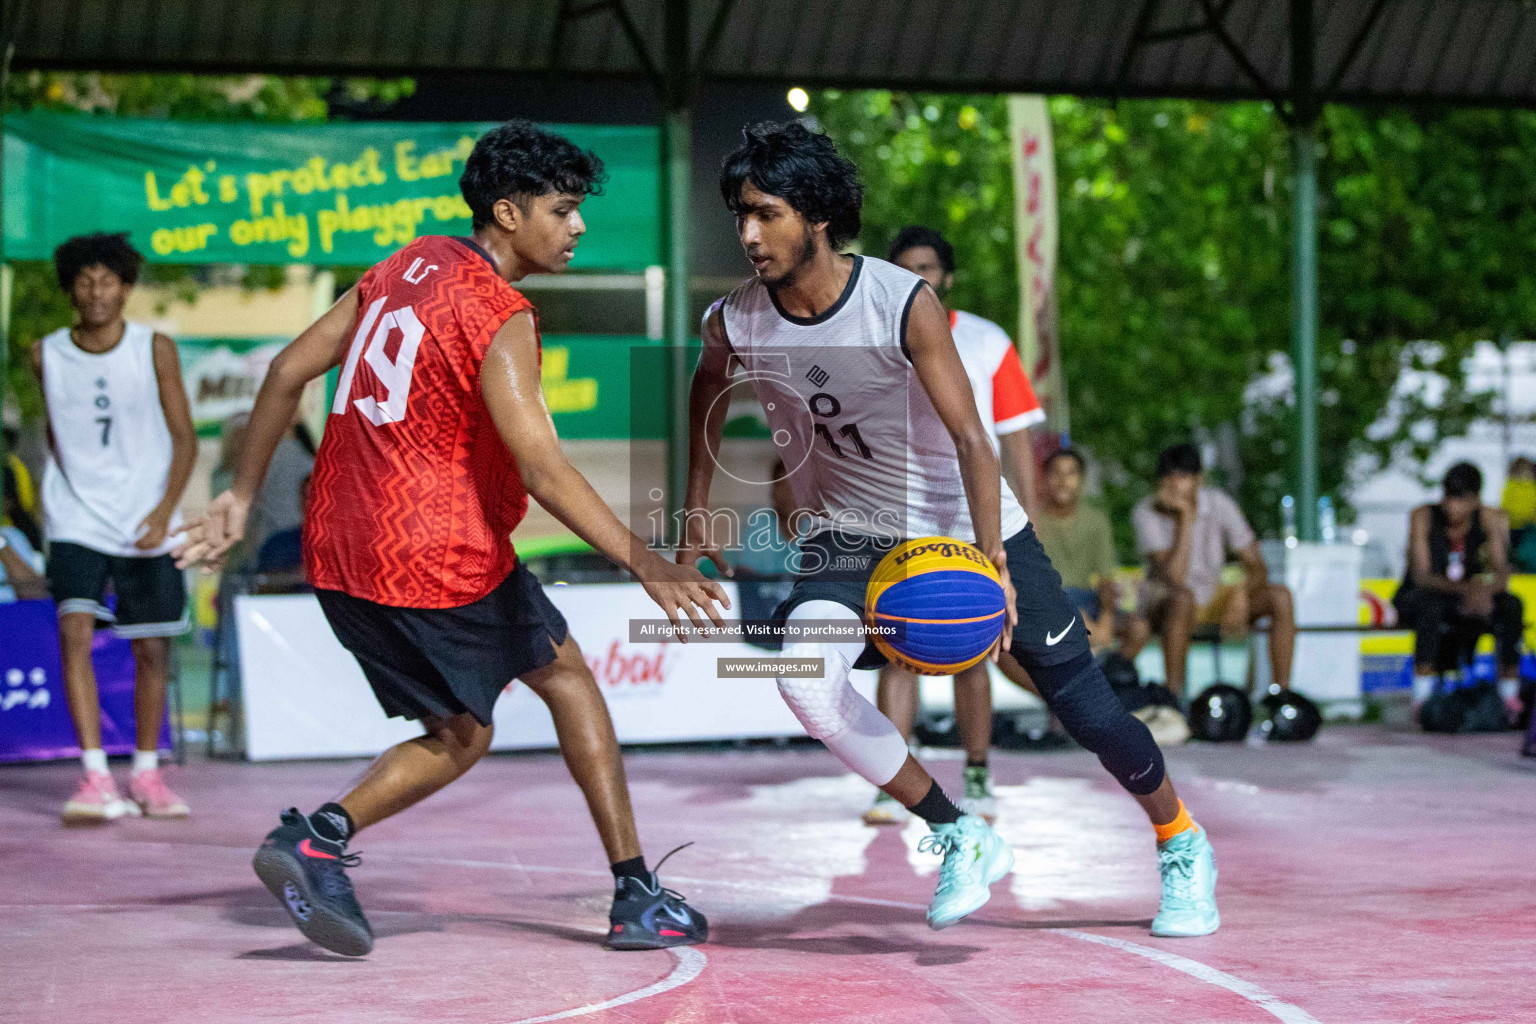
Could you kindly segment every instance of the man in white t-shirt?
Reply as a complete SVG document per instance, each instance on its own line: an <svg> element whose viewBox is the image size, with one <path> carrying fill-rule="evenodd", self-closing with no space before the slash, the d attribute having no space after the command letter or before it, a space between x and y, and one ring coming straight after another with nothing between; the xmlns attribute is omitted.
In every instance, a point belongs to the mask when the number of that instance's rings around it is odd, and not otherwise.
<svg viewBox="0 0 1536 1024"><path fill-rule="evenodd" d="M1046 418L1010 337L999 325L973 314L949 308L948 317L954 343L970 381L980 418L998 455L1003 474L1032 522L1035 518L1035 462L1029 429ZM992 704L989 674L985 661L954 676L955 718L967 756L961 809L990 821L996 817L996 802L990 784L988 758L991 742ZM907 226L899 232L890 249L889 261L924 278L942 300L953 284L956 263L954 248L938 231L922 226ZM919 703L919 681L913 673L889 663L881 671L876 704L909 739ZM909 817L907 810L881 791L863 818L869 824L903 824ZM1006 651L998 658L999 669L1018 685L1035 690L1026 672Z"/></svg>
<svg viewBox="0 0 1536 1024"><path fill-rule="evenodd" d="M144 325L125 320L123 312L143 259L122 234L97 233L69 239L54 252L58 280L75 310L75 325L52 332L35 344L31 358L43 390L51 443L42 488L49 586L57 603L65 690L81 748L84 777L62 812L66 822L111 820L121 816L184 817L188 806L167 787L158 767L158 749L169 671L169 638L188 629L185 581L169 553L181 528L178 506L196 459L196 437L174 341ZM126 799L117 791L102 748L99 698L91 658L92 637L98 621L111 622L116 633L130 640L135 662L135 755ZM115 594L115 609L105 604L108 590Z"/></svg>
<svg viewBox="0 0 1536 1024"><path fill-rule="evenodd" d="M1157 489L1137 503L1132 514L1138 550L1146 562L1147 573L1138 604L1163 642L1167 687L1183 698L1187 656L1193 630L1203 627L1219 627L1223 639L1240 637L1261 618L1270 618L1269 645L1273 681L1289 690L1295 642L1295 619L1292 595L1283 584L1271 583L1258 539L1234 500L1221 490L1205 486L1201 456L1195 445L1184 443L1167 447L1157 457ZM1229 556L1240 560L1245 574L1243 583L1223 584L1222 575Z"/></svg>

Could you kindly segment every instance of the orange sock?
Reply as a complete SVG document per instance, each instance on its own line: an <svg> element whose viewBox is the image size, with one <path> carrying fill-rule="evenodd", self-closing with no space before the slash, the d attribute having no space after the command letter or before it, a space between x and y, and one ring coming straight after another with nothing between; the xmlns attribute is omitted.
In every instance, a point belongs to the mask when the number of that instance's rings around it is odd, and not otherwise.
<svg viewBox="0 0 1536 1024"><path fill-rule="evenodd" d="M1166 824L1154 824L1157 840L1161 844L1186 831L1197 828L1181 800L1179 804L1179 812L1175 819Z"/></svg>

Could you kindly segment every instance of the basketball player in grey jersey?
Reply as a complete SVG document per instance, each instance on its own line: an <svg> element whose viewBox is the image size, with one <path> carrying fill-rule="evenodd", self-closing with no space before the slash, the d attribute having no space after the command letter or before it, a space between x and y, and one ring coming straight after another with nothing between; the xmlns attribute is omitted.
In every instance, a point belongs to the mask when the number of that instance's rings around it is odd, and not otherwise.
<svg viewBox="0 0 1536 1024"><path fill-rule="evenodd" d="M1000 643L1024 666L1065 728L1141 803L1156 831L1163 892L1152 933L1167 936L1209 935L1219 924L1214 895L1216 868L1210 843L1180 802L1147 727L1124 710L1089 652L1086 632L1016 500L1001 484L999 467L938 297L920 277L886 262L837 251L859 232L862 192L855 169L824 135L793 122L748 127L743 146L725 160L720 187L756 276L712 307L704 324L704 345L690 395L690 458L681 562L708 557L728 573L708 501L730 389L746 380L756 390L784 459L798 506L812 511L794 589L775 615L789 623L833 620L859 636L867 578L886 551L903 539L940 533L973 542L999 568L1011 613ZM877 667L884 659L864 642L807 643L786 632L785 656L823 659L820 678L779 677L780 692L805 729L854 771L931 824L920 848L944 855L929 925L944 928L980 908L1013 863L1013 852L981 818L962 813L908 751L896 727L849 684L850 669Z"/></svg>
<svg viewBox="0 0 1536 1024"><path fill-rule="evenodd" d="M82 752L84 778L62 811L65 822L107 821L121 816L184 817L189 809L162 779L157 758L169 668L169 637L187 630L185 581L169 553L181 524L177 509L196 458L196 437L174 341L145 325L124 319L124 308L143 259L122 234L92 234L69 239L54 252L58 281L73 305L77 322L43 337L33 349L33 364L42 386L48 418L50 449L42 487L49 585L57 605L65 690ZM91 658L92 636L98 620L112 623L115 632L131 641L135 665L135 751L126 800L117 791L102 748L99 698ZM115 611L103 604L109 584L116 596Z"/></svg>

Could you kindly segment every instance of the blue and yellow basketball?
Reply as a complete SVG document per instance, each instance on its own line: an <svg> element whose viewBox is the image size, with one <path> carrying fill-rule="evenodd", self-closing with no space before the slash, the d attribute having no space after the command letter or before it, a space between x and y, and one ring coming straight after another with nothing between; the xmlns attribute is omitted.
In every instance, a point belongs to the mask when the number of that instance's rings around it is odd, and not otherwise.
<svg viewBox="0 0 1536 1024"><path fill-rule="evenodd" d="M906 541L887 554L875 569L866 590L866 615L876 647L894 664L922 675L949 675L974 665L986 656L1002 632L1005 620L1005 594L994 565L974 545L948 537L928 537Z"/></svg>

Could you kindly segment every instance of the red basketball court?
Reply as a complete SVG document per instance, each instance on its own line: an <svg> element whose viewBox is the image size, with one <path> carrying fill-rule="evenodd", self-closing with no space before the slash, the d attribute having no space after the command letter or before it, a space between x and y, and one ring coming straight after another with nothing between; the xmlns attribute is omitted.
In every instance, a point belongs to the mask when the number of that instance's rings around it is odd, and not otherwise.
<svg viewBox="0 0 1536 1024"><path fill-rule="evenodd" d="M619 954L600 949L611 883L593 830L557 755L492 756L456 786L360 837L363 865L352 873L380 940L368 959L346 960L304 942L248 868L252 849L285 805L311 808L341 789L361 762L195 763L174 778L197 815L188 822L126 821L98 829L63 830L55 814L77 771L73 764L8 769L0 804L8 940L3 1020L215 1023L260 1020L520 1022L573 1019L610 1022L1192 1022L1379 1024L1536 1020L1536 988L1529 980L1536 902L1525 885L1536 826L1536 763L1519 759L1515 734L1434 739L1364 727L1336 727L1304 748L1187 746L1169 753L1184 794L1217 844L1223 929L1204 940L1153 940L1146 930L1159 893L1151 835L1137 809L1085 753L995 756L1003 833L1019 850L1017 870L979 915L937 934L923 923L937 860L915 852L924 826L876 831L857 820L872 791L818 748L632 753L627 761L648 856L694 840L666 865L664 879L712 917L711 942L697 949ZM958 782L959 761L934 761L941 782Z"/></svg>

